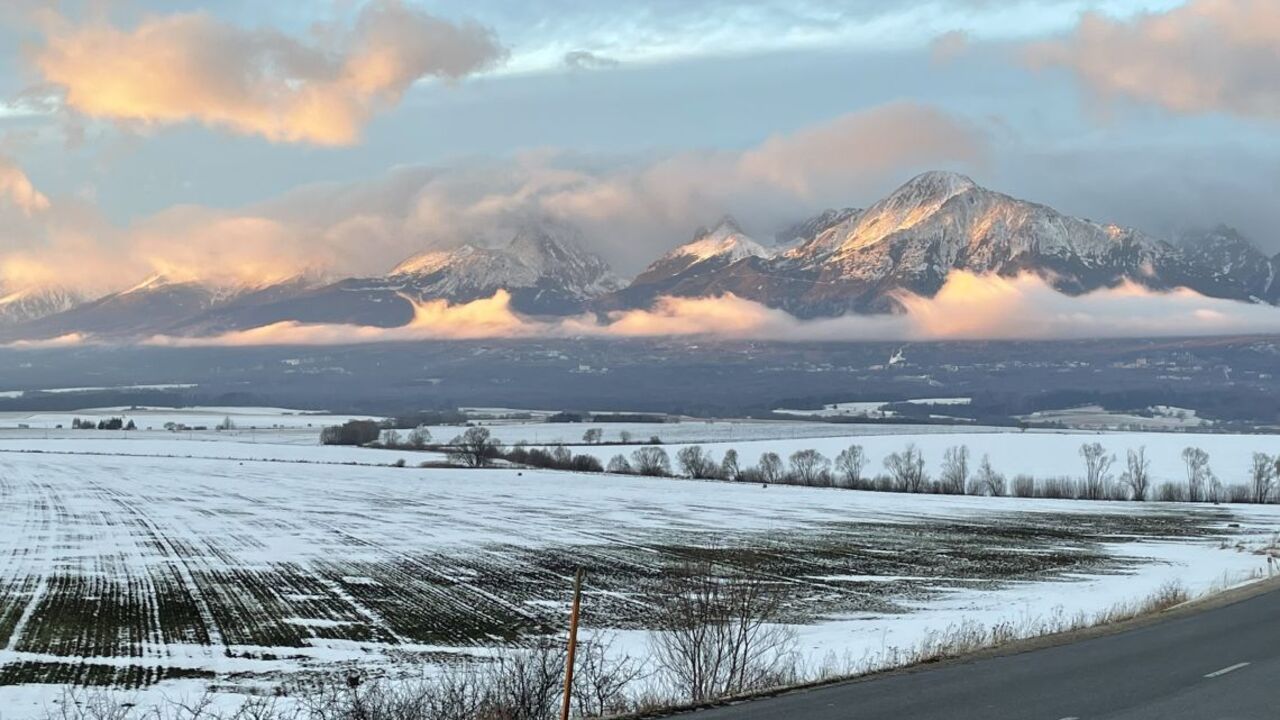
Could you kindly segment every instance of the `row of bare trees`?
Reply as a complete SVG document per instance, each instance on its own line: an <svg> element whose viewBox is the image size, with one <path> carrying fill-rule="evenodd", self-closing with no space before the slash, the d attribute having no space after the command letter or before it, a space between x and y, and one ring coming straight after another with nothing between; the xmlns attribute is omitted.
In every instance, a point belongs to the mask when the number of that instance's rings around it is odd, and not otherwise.
<svg viewBox="0 0 1280 720"><path fill-rule="evenodd" d="M575 455L564 446L533 449L521 443L505 451L485 427L471 427L445 445L430 445L430 434L421 427L410 433L406 446L435 448L447 452L451 462L468 467L484 467L501 458L517 464L568 470L665 477L676 475L693 478L904 492L1109 500L1267 503L1280 499L1280 457L1254 452L1247 481L1225 486L1210 468L1210 455L1199 447L1187 447L1181 453L1185 474L1185 483L1164 482L1154 487L1145 447L1127 450L1123 469L1117 470L1117 457L1098 442L1086 443L1079 448L1084 474L1076 478L1065 476L1037 479L1021 474L1009 483L984 454L975 467L968 447L960 444L946 449L936 479L929 475L921 449L911 443L883 458L883 472L872 477L865 472L870 462L862 445L851 444L831 460L815 449L800 449L785 460L775 452L764 452L754 466L743 465L736 449L727 449L719 461L700 444L681 447L673 460L667 449L658 445L641 446L627 455L615 454L604 467L590 454ZM389 445L400 438L393 434L382 441Z"/></svg>
<svg viewBox="0 0 1280 720"><path fill-rule="evenodd" d="M1165 482L1155 486L1145 446L1127 451L1122 468L1116 456L1096 441L1078 448L1084 472L1078 476L1059 476L1040 479L1022 474L1009 479L995 469L986 454L975 463L967 445L956 445L945 450L936 478L930 475L922 452L914 443L883 457L883 472L873 475L866 472L870 461L863 447L854 443L830 459L813 448L794 452L785 460L775 452L764 452L754 466L743 465L736 449L727 449L719 462L701 445L681 447L673 459L665 448L656 446L639 447L629 455L617 454L605 465L608 473L667 476L899 492L1109 500L1267 503L1280 500L1280 457L1254 452L1248 481L1226 486L1213 474L1208 453L1199 447L1187 447L1181 454L1185 471L1184 483Z"/></svg>

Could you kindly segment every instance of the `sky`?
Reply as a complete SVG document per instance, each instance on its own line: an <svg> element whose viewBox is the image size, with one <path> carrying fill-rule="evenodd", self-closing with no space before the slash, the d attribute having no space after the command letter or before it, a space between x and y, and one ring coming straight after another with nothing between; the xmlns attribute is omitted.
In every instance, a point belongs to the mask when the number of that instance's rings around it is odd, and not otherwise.
<svg viewBox="0 0 1280 720"><path fill-rule="evenodd" d="M1280 4L1270 0L627 0L434 0L213 0L6 0L0 4L0 290L57 282L99 292L128 287L155 273L227 283L270 281L307 270L342 276L382 273L416 252L466 241L499 242L529 216L552 216L581 227L586 242L626 275L728 212L758 239L827 207L866 206L923 169L963 171L987 187L1084 217L1134 226L1161 237L1222 223L1236 227L1268 252L1280 252L1280 202Z"/></svg>

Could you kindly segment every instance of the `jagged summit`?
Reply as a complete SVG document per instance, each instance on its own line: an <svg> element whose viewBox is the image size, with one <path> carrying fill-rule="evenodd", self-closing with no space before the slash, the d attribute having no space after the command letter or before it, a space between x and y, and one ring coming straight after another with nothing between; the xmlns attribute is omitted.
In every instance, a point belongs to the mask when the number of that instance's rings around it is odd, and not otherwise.
<svg viewBox="0 0 1280 720"><path fill-rule="evenodd" d="M402 261L388 275L331 281L305 277L226 291L162 273L127 290L88 302L56 293L37 302L35 296L0 293L0 320L5 337L40 338L72 332L127 335L205 334L287 321L396 326L413 317L412 299L470 302L506 289L519 313L561 315L651 306L659 296L710 297L729 293L804 317L900 310L902 293L933 296L954 271L1009 276L1031 272L1063 293L1082 293L1127 282L1158 290L1185 287L1208 296L1252 302L1280 303L1280 256L1269 257L1237 232L1223 225L1169 243L1134 229L1064 215L1047 206L984 188L962 173L938 171L919 174L865 209L828 210L788 227L776 236L785 248L768 248L752 238L728 215L655 261L623 288L600 257L587 251L578 230L550 219L533 219L513 226L504 242L492 246L473 242L429 250Z"/></svg>
<svg viewBox="0 0 1280 720"><path fill-rule="evenodd" d="M516 228L507 243L499 247L486 247L472 242L446 249L433 249L409 258L397 265L384 279L374 278L347 283L365 289L389 289L423 300L444 299L454 302L467 302L491 296L500 289L512 293L514 307L524 312L557 314L578 311L584 302L623 286L603 259L585 250L577 229L545 220L526 222Z"/></svg>
<svg viewBox="0 0 1280 720"><path fill-rule="evenodd" d="M942 171L919 174L864 211L828 212L797 225L805 230L792 247L773 256L753 257L722 264L693 264L680 270L678 282L666 282L666 291L685 296L704 296L731 293L804 316L836 315L848 312L879 312L899 310L899 293L933 296L953 271L1011 276L1021 273L1038 274L1059 291L1076 294L1129 281L1157 290L1183 286L1211 296L1250 301L1276 299L1275 263L1250 245L1217 240L1214 252L1192 252L1132 229L1065 216L1052 208L983 188L966 175ZM643 303L649 296L629 289L624 299ZM653 266L632 285L652 284Z"/></svg>
<svg viewBox="0 0 1280 720"><path fill-rule="evenodd" d="M664 259L681 258L692 258L695 262L699 262L717 258L722 258L732 262L751 256L766 257L770 254L766 248L745 234L733 218L726 215L712 228L699 228L692 241L676 248L665 255Z"/></svg>

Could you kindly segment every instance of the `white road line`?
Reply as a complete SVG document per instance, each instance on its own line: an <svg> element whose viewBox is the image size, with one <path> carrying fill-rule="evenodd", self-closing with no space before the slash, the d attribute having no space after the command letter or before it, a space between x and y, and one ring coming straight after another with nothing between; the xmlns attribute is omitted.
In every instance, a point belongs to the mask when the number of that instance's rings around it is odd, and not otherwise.
<svg viewBox="0 0 1280 720"><path fill-rule="evenodd" d="M1203 678L1215 678L1226 674L1250 665L1250 662L1241 662L1204 675Z"/></svg>
<svg viewBox="0 0 1280 720"><path fill-rule="evenodd" d="M1062 718L1059 720L1080 720L1080 718L1076 716L1070 716Z"/></svg>

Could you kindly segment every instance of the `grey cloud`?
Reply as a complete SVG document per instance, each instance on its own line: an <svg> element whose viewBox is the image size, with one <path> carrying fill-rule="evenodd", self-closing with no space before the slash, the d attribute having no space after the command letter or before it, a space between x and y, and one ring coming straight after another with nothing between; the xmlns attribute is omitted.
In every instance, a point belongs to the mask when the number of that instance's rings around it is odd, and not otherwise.
<svg viewBox="0 0 1280 720"><path fill-rule="evenodd" d="M572 70L596 70L613 68L620 65L620 61L585 50L577 50L565 53L564 60L565 66Z"/></svg>

